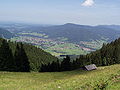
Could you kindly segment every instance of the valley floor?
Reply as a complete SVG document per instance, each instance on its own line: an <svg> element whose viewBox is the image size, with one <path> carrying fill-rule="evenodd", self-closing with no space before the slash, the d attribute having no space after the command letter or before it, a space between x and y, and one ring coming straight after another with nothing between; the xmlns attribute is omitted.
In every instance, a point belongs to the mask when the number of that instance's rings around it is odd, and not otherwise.
<svg viewBox="0 0 120 90"><path fill-rule="evenodd" d="M63 72L55 72L49 73L51 72L43 73L37 73L33 72L29 73L25 73L7 72L0 72L0 90L104 90L102 89L111 90L120 90L120 65L111 65L113 66L99 67L98 70L90 71L83 71L79 70Z"/></svg>

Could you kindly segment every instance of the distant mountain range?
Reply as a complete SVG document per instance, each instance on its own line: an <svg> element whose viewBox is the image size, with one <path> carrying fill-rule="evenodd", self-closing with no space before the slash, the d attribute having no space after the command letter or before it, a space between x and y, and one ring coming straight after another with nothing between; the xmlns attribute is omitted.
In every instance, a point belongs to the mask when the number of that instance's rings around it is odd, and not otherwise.
<svg viewBox="0 0 120 90"><path fill-rule="evenodd" d="M0 37L9 39L13 37L15 35L13 34L7 30L2 28L0 28Z"/></svg>
<svg viewBox="0 0 120 90"><path fill-rule="evenodd" d="M116 30L119 30L120 32L120 25L100 25L96 27L108 28Z"/></svg>
<svg viewBox="0 0 120 90"><path fill-rule="evenodd" d="M98 40L102 39L104 38L109 40L107 41L111 41L114 40L119 37L120 37L120 26L118 25L106 25L94 26L80 25L69 23L63 25L59 25L44 27L38 27L34 29L35 28L28 29L35 32L44 33L50 36L48 37L51 38L64 37L68 38L68 41L73 42L77 42L75 43L82 41Z"/></svg>
<svg viewBox="0 0 120 90"><path fill-rule="evenodd" d="M120 25L100 25L96 26L80 25L71 23L67 23L63 25L51 25L53 26L45 25L47 26L43 25L34 25L17 23L13 24L14 23L10 24L7 23L6 25L5 23L3 24L0 23L0 27L2 27L3 25L3 27L11 32L16 33L24 31L22 32L28 32L32 31L33 32L44 33L48 35L50 39L51 38L64 37L68 38L68 41L73 42L85 41L96 40L106 38L110 41L114 40L119 37L120 37Z"/></svg>

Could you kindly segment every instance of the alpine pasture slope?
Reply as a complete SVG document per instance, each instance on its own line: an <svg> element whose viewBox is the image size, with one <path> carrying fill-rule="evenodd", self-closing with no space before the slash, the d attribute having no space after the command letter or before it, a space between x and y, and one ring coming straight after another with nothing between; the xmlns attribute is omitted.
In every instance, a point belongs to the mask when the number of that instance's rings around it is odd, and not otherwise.
<svg viewBox="0 0 120 90"><path fill-rule="evenodd" d="M61 72L55 72L49 73L51 72L41 73L33 72L29 73L7 72L0 72L0 90L105 90L119 90L120 88L120 65L111 65L113 66L100 67L96 70L90 71L77 70L73 71Z"/></svg>

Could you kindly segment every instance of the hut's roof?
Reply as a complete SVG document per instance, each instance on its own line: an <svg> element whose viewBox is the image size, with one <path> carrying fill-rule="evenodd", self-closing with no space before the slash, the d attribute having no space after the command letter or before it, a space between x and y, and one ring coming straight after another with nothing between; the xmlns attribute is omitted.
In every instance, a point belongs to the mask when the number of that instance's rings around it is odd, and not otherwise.
<svg viewBox="0 0 120 90"><path fill-rule="evenodd" d="M90 64L92 65L86 65L85 67L88 71L97 69L97 68L95 64Z"/></svg>

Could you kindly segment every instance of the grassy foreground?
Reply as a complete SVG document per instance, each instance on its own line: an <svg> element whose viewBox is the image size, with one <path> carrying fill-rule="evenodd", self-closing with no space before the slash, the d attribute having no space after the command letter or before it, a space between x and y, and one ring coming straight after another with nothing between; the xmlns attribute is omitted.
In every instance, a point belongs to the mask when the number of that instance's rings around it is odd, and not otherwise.
<svg viewBox="0 0 120 90"><path fill-rule="evenodd" d="M90 71L83 71L79 70L67 72L62 72L44 73L33 73L35 72L29 73L24 73L6 72L0 72L0 90L105 90L120 90L120 65L112 65L114 66L100 67L99 66L98 70Z"/></svg>

